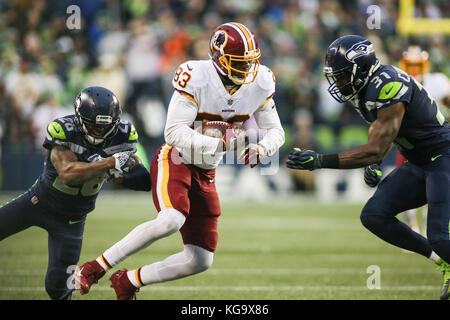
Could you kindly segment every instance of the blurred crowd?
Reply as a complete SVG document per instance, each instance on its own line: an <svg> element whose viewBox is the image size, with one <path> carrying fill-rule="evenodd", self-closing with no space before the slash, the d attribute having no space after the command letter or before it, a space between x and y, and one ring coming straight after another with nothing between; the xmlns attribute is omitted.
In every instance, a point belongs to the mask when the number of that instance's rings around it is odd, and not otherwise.
<svg viewBox="0 0 450 320"><path fill-rule="evenodd" d="M347 34L358 34L368 37L372 41L383 64L397 64L404 49L411 44L417 44L430 52L431 70L450 74L450 51L448 36L402 37L395 32L398 13L398 1L380 0L350 0L346 1L316 0L229 0L225 1L189 0L0 0L0 136L3 144L15 152L30 153L40 152L47 124L55 118L73 112L73 100L77 93L86 86L97 85L107 87L117 95L127 117L134 122L139 131L142 143L151 150L162 142L167 104L172 94L171 79L178 65L189 59L208 59L209 36L217 26L228 21L237 21L246 25L255 33L262 53L261 63L271 68L276 76L277 82L275 102L286 133L286 142L282 152L297 144L326 152L333 152L365 142L367 138L367 127L349 105L336 103L327 92L328 84L322 73L324 53L328 45L337 37ZM437 18L450 16L450 3L446 1L417 1L415 16ZM367 29L367 7L374 4L381 8L381 29ZM80 29L69 29L66 22L73 12L66 13L69 5L78 5L82 19Z"/></svg>

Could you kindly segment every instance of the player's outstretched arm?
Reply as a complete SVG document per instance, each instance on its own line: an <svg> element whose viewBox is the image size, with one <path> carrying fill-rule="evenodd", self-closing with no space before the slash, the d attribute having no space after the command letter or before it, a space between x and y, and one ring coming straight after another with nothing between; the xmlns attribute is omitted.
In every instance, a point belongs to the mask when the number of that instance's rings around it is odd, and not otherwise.
<svg viewBox="0 0 450 320"><path fill-rule="evenodd" d="M346 169L359 168L372 164L381 162L391 147L394 140L397 136L405 111L404 103L400 102L384 109L380 109L377 114L377 120L373 122L369 129L368 139L368 143L364 145L350 149L339 154L328 155L324 155L311 150L303 150L295 147L289 154L289 159L286 164L288 168L303 170L313 170L321 168Z"/></svg>
<svg viewBox="0 0 450 320"><path fill-rule="evenodd" d="M345 151L339 154L339 167L344 169L357 168L376 163L380 163L384 158L392 146L392 144L397 136L405 111L404 104L400 102L387 108L379 110L377 114L377 119L372 124L369 129L368 136L368 143L364 145Z"/></svg>
<svg viewBox="0 0 450 320"><path fill-rule="evenodd" d="M88 162L80 162L72 151L63 147L57 146L52 148L50 158L52 163L57 171L59 176L66 185L76 185L81 184L89 180L106 172L107 170L115 168L116 160L113 156L100 161L87 163Z"/></svg>
<svg viewBox="0 0 450 320"><path fill-rule="evenodd" d="M121 173L118 177L113 179L114 182L123 186L129 189L139 191L150 191L152 187L149 171L146 169L142 163L142 161L137 155L133 154L130 158L134 160L132 163L126 171L126 172Z"/></svg>

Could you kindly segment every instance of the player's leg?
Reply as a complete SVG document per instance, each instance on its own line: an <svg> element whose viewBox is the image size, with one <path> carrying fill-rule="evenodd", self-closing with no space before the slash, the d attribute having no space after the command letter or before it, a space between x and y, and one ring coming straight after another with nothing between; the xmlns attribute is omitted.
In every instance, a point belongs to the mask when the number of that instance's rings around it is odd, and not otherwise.
<svg viewBox="0 0 450 320"><path fill-rule="evenodd" d="M152 190L155 206L158 212L157 218L153 220L143 223L135 228L126 236L103 254L103 258L107 261L110 266L115 266L130 255L148 246L155 241L168 236L178 231L184 223L189 210L189 205L188 190L190 186L191 174L190 169L185 165L181 163L175 163L171 157L174 149L168 145L164 145L156 155L152 162L151 175L152 185L155 186Z"/></svg>
<svg viewBox="0 0 450 320"><path fill-rule="evenodd" d="M70 299L74 289L72 281L72 275L79 260L82 244L84 230L85 218L76 223L70 223L64 220L57 220L53 218L44 216L40 220L40 226L48 231L48 249L49 253L48 266L45 281L45 289L52 300L65 300Z"/></svg>
<svg viewBox="0 0 450 320"><path fill-rule="evenodd" d="M449 231L450 212L450 156L442 156L430 165L426 172L426 193L428 201L427 228L427 236L429 241L437 254L446 261L450 263L450 229Z"/></svg>
<svg viewBox="0 0 450 320"><path fill-rule="evenodd" d="M199 169L192 169L192 184L189 192L190 206L188 215L186 221L180 230L183 240L184 246L184 250L163 260L131 271L125 270L118 271L111 277L118 299L123 298L129 298L133 296L137 288L149 284L173 280L192 275L206 270L212 265L214 252L216 248L218 239L217 225L220 214L220 205L218 196L214 184L215 170L208 171ZM128 283L122 273L127 272Z"/></svg>
<svg viewBox="0 0 450 320"><path fill-rule="evenodd" d="M33 214L34 210L34 205L32 201L33 195L27 192L13 199L0 207L0 241L7 237L24 230L30 227L34 224Z"/></svg>
<svg viewBox="0 0 450 320"><path fill-rule="evenodd" d="M414 208L420 207L426 203L425 188L425 176L421 169L409 163L406 163L401 166L393 170L380 184L375 193L362 210L361 217L362 224L373 233L385 241L391 244L407 250L415 252L428 257L432 257L432 248L426 238L414 231L406 224L400 221L395 216L399 213Z"/></svg>
<svg viewBox="0 0 450 320"><path fill-rule="evenodd" d="M190 186L191 174L189 167L180 162L176 162L176 155L172 156L172 152L178 152L168 145L163 145L154 156L151 166L152 191L154 203L158 213L155 219L142 223L135 228L122 239L116 243L96 259L88 262L82 265L81 275L74 278L77 284L81 286L80 291L83 295L88 292L91 285L104 275L104 271L107 271L134 253L148 246L157 240L168 236L174 233L180 229L184 223L189 210L189 205L188 190Z"/></svg>
<svg viewBox="0 0 450 320"><path fill-rule="evenodd" d="M135 286L140 286L155 283L164 282L181 278L205 271L212 265L214 253L198 246L192 245L184 245L184 249L183 251L170 256L163 260L140 268L140 278L131 277L129 276Z"/></svg>
<svg viewBox="0 0 450 320"><path fill-rule="evenodd" d="M439 268L444 274L444 281L441 295L441 299L448 299L450 296L450 209L450 156L442 156L434 162L429 165L426 171L426 191L428 201L427 234L428 239L433 249L442 260L437 262Z"/></svg>

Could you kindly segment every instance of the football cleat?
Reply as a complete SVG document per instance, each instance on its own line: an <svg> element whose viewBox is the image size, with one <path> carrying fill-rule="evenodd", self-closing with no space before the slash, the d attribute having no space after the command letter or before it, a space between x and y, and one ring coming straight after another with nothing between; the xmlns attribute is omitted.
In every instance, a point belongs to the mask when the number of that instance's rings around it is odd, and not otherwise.
<svg viewBox="0 0 450 320"><path fill-rule="evenodd" d="M136 288L130 281L127 275L128 269L124 269L115 272L110 278L111 283L111 287L114 289L118 300L136 300L136 294L139 290L139 288Z"/></svg>
<svg viewBox="0 0 450 320"><path fill-rule="evenodd" d="M450 264L440 258L434 263L436 263L438 267L437 268L438 270L443 272L443 276L444 276L442 289L440 297L441 300L448 300L450 297L450 287L449 289L450 283Z"/></svg>
<svg viewBox="0 0 450 320"><path fill-rule="evenodd" d="M77 267L73 275L73 281L75 288L80 290L80 294L83 295L89 293L92 284L97 283L99 279L103 277L106 272L102 267L96 260L92 260L83 264L81 267Z"/></svg>

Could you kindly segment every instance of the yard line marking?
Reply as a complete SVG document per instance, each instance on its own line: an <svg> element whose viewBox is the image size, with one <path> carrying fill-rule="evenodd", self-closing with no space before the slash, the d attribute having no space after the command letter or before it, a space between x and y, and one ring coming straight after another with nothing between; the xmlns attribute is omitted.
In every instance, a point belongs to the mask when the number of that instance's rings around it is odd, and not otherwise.
<svg viewBox="0 0 450 320"><path fill-rule="evenodd" d="M416 291L420 290L433 291L439 290L441 286L383 286L378 290L370 290L364 286L164 286L153 285L139 288L142 291L376 291ZM10 288L6 288L0 288L0 292L10 292L12 291L17 292L44 291L45 287L30 287ZM108 286L96 286L92 288L92 290L103 291L111 291L112 289Z"/></svg>
<svg viewBox="0 0 450 320"><path fill-rule="evenodd" d="M269 268L265 269L261 268L223 268L209 269L202 274L207 275L224 275L228 274L245 275L253 274L282 275L298 274L311 275L336 274L345 274L354 275L356 274L367 275L366 268L341 268L338 267L334 268ZM40 271L21 269L17 269L9 271L0 270L0 276L39 276L45 274L45 270ZM427 274L428 272L421 268L404 268L400 267L396 268L391 267L387 268L382 268L383 273L393 274L397 273L406 274Z"/></svg>

